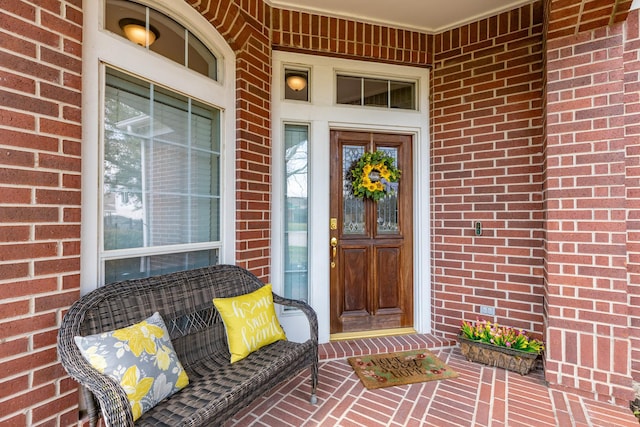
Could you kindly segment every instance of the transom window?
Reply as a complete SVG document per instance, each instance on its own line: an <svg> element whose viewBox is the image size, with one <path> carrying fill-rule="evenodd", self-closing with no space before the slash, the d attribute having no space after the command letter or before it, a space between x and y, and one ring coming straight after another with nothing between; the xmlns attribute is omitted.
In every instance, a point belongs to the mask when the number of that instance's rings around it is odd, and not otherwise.
<svg viewBox="0 0 640 427"><path fill-rule="evenodd" d="M137 3L125 0L106 0L105 21L105 28L110 31L163 56L173 61L217 81L217 59L204 43L183 26L169 17L155 10Z"/></svg>
<svg viewBox="0 0 640 427"><path fill-rule="evenodd" d="M336 103L341 104L398 109L417 110L416 93L416 83L412 82L378 78L337 74Z"/></svg>

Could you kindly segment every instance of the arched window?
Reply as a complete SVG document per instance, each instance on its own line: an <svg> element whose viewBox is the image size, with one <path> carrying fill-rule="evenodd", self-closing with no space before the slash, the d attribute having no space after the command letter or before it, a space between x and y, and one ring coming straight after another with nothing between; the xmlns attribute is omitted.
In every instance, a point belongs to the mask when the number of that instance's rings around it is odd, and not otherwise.
<svg viewBox="0 0 640 427"><path fill-rule="evenodd" d="M106 0L104 25L105 29L145 48L188 68L211 78L217 81L217 59L214 53L196 36L187 28L168 16L142 4L126 0Z"/></svg>
<svg viewBox="0 0 640 427"><path fill-rule="evenodd" d="M185 3L166 0L142 3L123 0L103 0L98 7L90 6L86 12L85 27L83 125L83 245L82 260L83 292L91 289L89 277L99 285L136 277L142 277L225 262L233 262L234 200L233 186L224 183L233 180L233 143L224 138L233 138L234 106L233 53L206 20ZM94 144L93 131L100 143ZM92 18L99 24L91 27Z"/></svg>

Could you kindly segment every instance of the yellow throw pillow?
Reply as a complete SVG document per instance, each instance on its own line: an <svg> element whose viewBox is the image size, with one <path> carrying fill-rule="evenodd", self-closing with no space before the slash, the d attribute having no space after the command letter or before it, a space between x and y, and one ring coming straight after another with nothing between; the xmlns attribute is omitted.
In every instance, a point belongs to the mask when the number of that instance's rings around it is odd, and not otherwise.
<svg viewBox="0 0 640 427"><path fill-rule="evenodd" d="M214 298L213 303L220 314L225 325L231 359L231 363L235 363L262 347L280 340L286 340L286 336L280 325L275 312L271 284L268 284L251 293L229 298Z"/></svg>

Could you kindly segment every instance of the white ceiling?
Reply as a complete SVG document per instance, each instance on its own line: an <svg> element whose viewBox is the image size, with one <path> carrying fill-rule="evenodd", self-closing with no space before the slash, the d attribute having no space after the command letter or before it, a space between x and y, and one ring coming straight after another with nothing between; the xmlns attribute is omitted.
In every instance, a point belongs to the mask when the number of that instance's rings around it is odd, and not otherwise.
<svg viewBox="0 0 640 427"><path fill-rule="evenodd" d="M369 22L385 24L406 29L412 29L434 34L471 22L497 14L534 1L531 0L384 0L271 0L270 3L274 6L282 8L312 12L324 15L353 18Z"/></svg>

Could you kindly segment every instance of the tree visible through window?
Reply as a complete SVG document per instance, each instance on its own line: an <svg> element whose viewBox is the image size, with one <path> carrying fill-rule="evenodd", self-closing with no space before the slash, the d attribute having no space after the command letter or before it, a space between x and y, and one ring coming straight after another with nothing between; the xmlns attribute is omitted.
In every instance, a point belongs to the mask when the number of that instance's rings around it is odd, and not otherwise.
<svg viewBox="0 0 640 427"><path fill-rule="evenodd" d="M287 124L285 128L285 166L286 170L285 191L285 279L284 296L289 298L300 299L308 301L308 176L308 126Z"/></svg>

